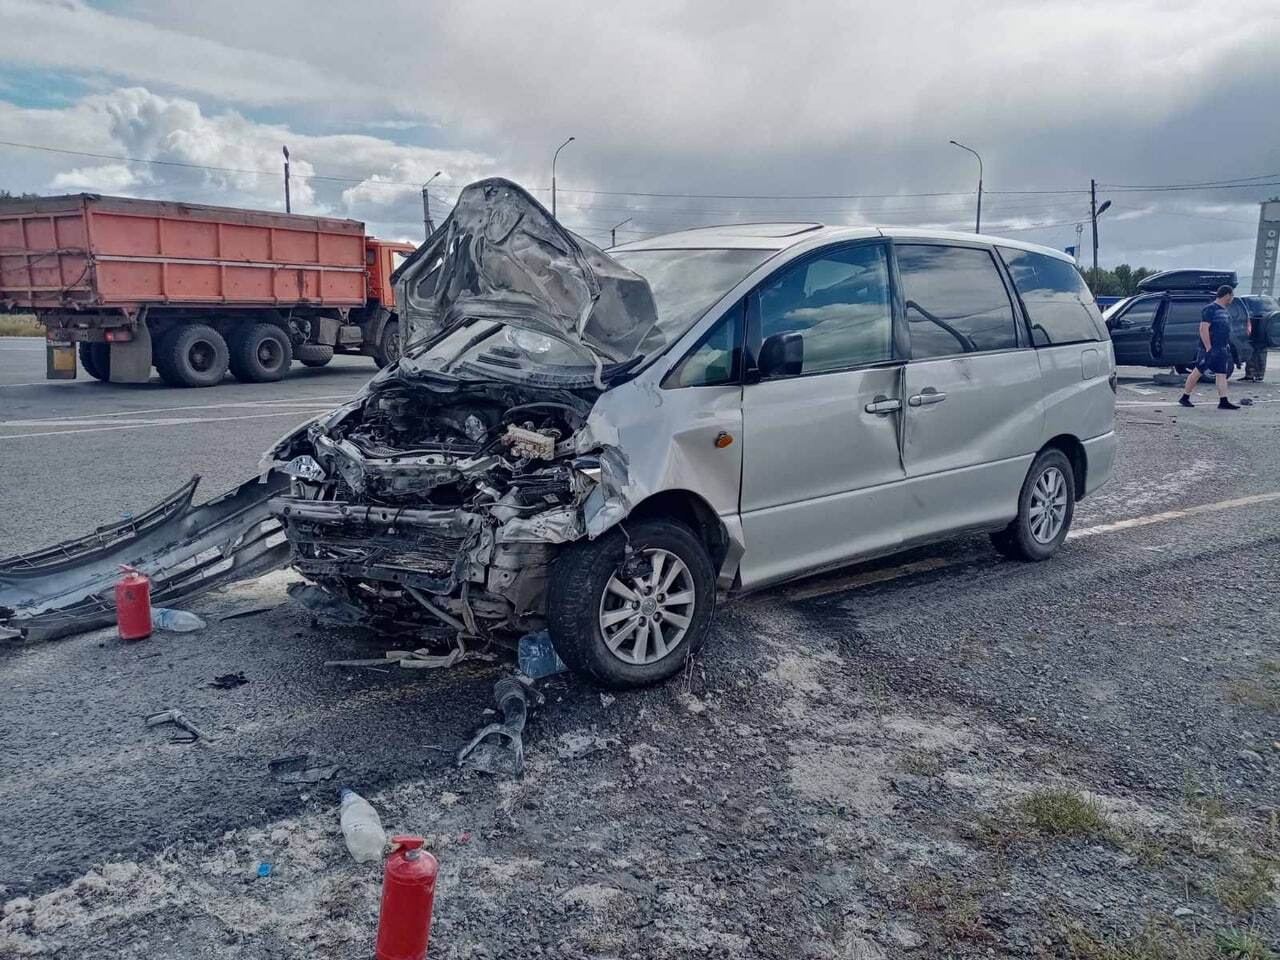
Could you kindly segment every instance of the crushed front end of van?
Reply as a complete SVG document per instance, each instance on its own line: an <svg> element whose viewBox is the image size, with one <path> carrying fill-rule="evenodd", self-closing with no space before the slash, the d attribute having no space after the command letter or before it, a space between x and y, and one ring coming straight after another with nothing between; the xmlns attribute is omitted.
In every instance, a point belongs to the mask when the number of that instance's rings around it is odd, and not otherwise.
<svg viewBox="0 0 1280 960"><path fill-rule="evenodd" d="M285 437L264 457L263 468L289 474L291 489L271 502L293 546L295 568L327 593L335 609L373 621L440 627L474 642L542 628L552 561L563 544L600 536L627 515L633 500L626 455L607 441L616 431L592 410L597 399L638 365L658 332L654 302L647 281L561 228L533 198L508 180L486 180L466 188L446 223L401 268L396 277L404 346L402 360L378 374L353 400Z"/></svg>

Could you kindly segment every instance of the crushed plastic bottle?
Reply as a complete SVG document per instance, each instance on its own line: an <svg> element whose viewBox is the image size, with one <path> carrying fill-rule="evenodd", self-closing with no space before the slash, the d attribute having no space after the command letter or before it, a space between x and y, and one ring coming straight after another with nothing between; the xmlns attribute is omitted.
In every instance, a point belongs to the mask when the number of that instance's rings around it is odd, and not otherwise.
<svg viewBox="0 0 1280 960"><path fill-rule="evenodd" d="M195 614L188 611L152 607L151 616L153 629L175 632L190 632L206 628L206 622Z"/></svg>
<svg viewBox="0 0 1280 960"><path fill-rule="evenodd" d="M557 654L547 630L526 634L518 640L518 663L521 672L531 679L537 679L567 671L567 667Z"/></svg>
<svg viewBox="0 0 1280 960"><path fill-rule="evenodd" d="M369 802L348 788L340 790L340 823L346 845L353 858L360 863L380 859L386 844L386 837L379 815Z"/></svg>

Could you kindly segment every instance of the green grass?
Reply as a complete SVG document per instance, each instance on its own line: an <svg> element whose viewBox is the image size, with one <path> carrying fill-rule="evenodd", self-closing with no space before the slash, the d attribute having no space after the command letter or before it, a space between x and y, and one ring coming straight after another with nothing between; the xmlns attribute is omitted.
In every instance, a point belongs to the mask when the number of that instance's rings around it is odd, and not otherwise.
<svg viewBox="0 0 1280 960"><path fill-rule="evenodd" d="M1272 886L1272 873L1270 865L1266 861L1252 856L1234 859L1228 870L1215 877L1211 882L1210 889L1215 898L1229 911L1239 916L1246 916L1270 901Z"/></svg>
<svg viewBox="0 0 1280 960"><path fill-rule="evenodd" d="M43 327L36 321L34 315L22 314L13 314L11 315L0 315L0 337L23 337L36 336L43 337L45 332Z"/></svg>
<svg viewBox="0 0 1280 960"><path fill-rule="evenodd" d="M1280 713L1280 660L1266 659L1259 662L1257 676L1236 681L1229 685L1227 691L1227 699L1233 703L1258 707L1270 713Z"/></svg>
<svg viewBox="0 0 1280 960"><path fill-rule="evenodd" d="M1223 929L1211 937L1205 933L1186 929L1166 920L1148 922L1138 934L1127 938L1103 937L1096 935L1077 923L1063 928L1068 958L1072 960L1277 960L1276 955L1261 938L1250 930Z"/></svg>
<svg viewBox="0 0 1280 960"><path fill-rule="evenodd" d="M1077 836L1111 838L1114 834L1114 828L1098 801L1086 798L1078 792L1064 789L1044 788L1033 792L1019 801L1017 806L1033 828L1043 834L1061 836Z"/></svg>
<svg viewBox="0 0 1280 960"><path fill-rule="evenodd" d="M1276 960L1276 954L1256 935L1251 931L1230 929L1218 931L1215 937L1215 945L1222 956L1234 960Z"/></svg>

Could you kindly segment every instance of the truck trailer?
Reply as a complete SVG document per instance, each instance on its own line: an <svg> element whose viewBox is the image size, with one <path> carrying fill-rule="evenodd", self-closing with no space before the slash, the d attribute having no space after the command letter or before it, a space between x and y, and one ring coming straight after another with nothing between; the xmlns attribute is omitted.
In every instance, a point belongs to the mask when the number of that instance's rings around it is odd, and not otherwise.
<svg viewBox="0 0 1280 960"><path fill-rule="evenodd" d="M360 221L91 194L50 197L0 199L0 312L33 313L46 329L48 379L75 379L78 364L95 379L119 383L148 382L153 368L166 383L177 386L208 386L221 382L228 370L241 382L281 380L294 359L309 367L325 366L336 352L366 354L382 367L399 357L400 333L390 275L414 245L371 238Z"/></svg>

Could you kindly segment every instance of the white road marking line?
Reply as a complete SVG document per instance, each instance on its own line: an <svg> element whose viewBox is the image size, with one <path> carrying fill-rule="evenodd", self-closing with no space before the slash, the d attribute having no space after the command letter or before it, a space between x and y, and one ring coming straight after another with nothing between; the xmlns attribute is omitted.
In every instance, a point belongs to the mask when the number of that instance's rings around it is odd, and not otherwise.
<svg viewBox="0 0 1280 960"><path fill-rule="evenodd" d="M44 380L43 381L8 384L0 384L0 388L25 387L57 383L70 383L75 381L66 381Z"/></svg>
<svg viewBox="0 0 1280 960"><path fill-rule="evenodd" d="M784 595L790 600L810 599L869 585L886 582L917 573L963 565L971 561L972 557L958 558L928 558L899 566L857 574L836 582L787 590ZM1069 531L1067 539L1071 540L1181 519L1193 516L1270 502L1280 501L1280 492L1269 492L1116 521Z"/></svg>
<svg viewBox="0 0 1280 960"><path fill-rule="evenodd" d="M1117 401L1115 406L1120 407L1177 407L1185 410L1178 403L1178 397L1172 397L1167 401ZM1195 404L1198 407L1203 406L1207 409L1216 409L1216 405L1211 398L1205 398ZM1263 398L1261 399L1252 399L1252 405L1280 402L1280 398Z"/></svg>
<svg viewBox="0 0 1280 960"><path fill-rule="evenodd" d="M65 430L52 430L33 433L4 435L0 435L0 441L31 438L136 429L153 429L157 427L181 425L199 425L224 422L250 420L290 415L306 414L315 412L295 409L286 409L268 413L238 416L207 418L174 418L106 426L85 427ZM327 407L317 409L322 413L327 411Z"/></svg>
<svg viewBox="0 0 1280 960"><path fill-rule="evenodd" d="M1069 540L1175 520L1207 513L1218 512L1241 507L1280 500L1280 492L1270 492L1164 512L1145 516L1126 519L1073 530L1068 533Z"/></svg>
<svg viewBox="0 0 1280 960"><path fill-rule="evenodd" d="M133 417L150 414L200 410L227 409L245 407L269 407L273 408L294 405L312 406L323 405L330 406L332 401L344 401L350 398L349 393L340 395L330 395L274 398L257 400L249 400L197 405L185 405L132 410L101 411L90 414L46 418L33 422L59 423L81 420L99 420L105 417ZM0 420L0 427L5 426L8 422Z"/></svg>

